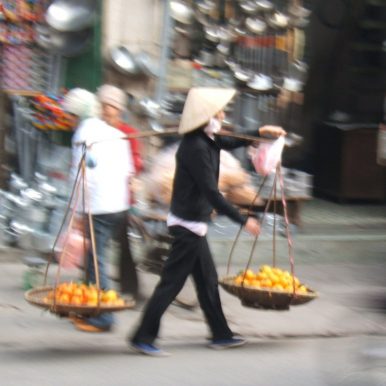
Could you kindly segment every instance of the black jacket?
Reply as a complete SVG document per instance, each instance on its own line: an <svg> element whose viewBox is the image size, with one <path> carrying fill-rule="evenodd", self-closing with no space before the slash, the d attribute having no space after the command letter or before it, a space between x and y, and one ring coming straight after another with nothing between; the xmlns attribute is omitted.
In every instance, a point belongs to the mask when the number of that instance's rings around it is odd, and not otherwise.
<svg viewBox="0 0 386 386"><path fill-rule="evenodd" d="M210 216L214 208L220 214L226 215L236 222L244 225L247 218L239 213L237 209L226 200L219 191L218 186L220 159L220 149L228 150L247 145L247 141L231 138L216 136L214 141L206 135L203 131L199 129L185 135L180 144L176 156L176 169L174 178L173 189L171 204L171 212L175 215L185 220L192 221L206 222L210 220Z"/></svg>

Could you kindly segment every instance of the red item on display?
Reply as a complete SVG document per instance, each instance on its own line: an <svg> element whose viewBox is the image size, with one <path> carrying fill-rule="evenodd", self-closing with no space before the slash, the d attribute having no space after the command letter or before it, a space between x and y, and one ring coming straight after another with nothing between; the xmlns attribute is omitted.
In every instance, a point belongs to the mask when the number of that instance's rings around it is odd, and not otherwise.
<svg viewBox="0 0 386 386"><path fill-rule="evenodd" d="M136 174L137 174L142 171L143 167L143 162L141 156L140 148L140 144L138 140L134 138L133 138L129 140L130 142L131 149L133 158L134 166ZM118 127L118 129L124 133L129 135L139 133L137 132L139 131L125 123L121 123Z"/></svg>

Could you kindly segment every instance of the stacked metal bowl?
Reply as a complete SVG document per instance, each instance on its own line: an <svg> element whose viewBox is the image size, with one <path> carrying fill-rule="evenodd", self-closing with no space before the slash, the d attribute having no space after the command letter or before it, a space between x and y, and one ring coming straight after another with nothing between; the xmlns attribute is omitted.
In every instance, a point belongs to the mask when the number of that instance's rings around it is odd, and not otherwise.
<svg viewBox="0 0 386 386"><path fill-rule="evenodd" d="M93 26L95 22L97 13L97 4L96 0L54 0L47 9L45 15L45 22L36 26L37 43L49 52L68 57L77 55L85 51L89 46L92 40L93 32Z"/></svg>

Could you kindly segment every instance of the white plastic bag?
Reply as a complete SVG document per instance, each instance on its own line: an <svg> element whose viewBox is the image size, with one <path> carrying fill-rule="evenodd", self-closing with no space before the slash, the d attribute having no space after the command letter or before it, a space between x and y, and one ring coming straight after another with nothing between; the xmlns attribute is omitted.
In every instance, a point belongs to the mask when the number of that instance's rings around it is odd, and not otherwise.
<svg viewBox="0 0 386 386"><path fill-rule="evenodd" d="M252 155L252 162L254 166L257 173L263 176L267 175L274 171L281 160L281 157L285 142L284 137L285 136L281 136L272 143L262 143L257 147Z"/></svg>

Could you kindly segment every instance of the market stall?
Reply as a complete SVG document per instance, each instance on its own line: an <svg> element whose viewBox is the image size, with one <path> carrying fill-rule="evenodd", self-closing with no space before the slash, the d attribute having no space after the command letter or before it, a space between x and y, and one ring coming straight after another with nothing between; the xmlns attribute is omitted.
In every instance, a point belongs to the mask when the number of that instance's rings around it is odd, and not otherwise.
<svg viewBox="0 0 386 386"><path fill-rule="evenodd" d="M94 45L92 40L99 34L95 31L98 24L97 13L98 2L80 1L76 3L48 0L26 1L1 1L0 9L0 136L1 192L1 243L19 247L34 253L45 253L49 251L67 200L69 188L67 182L71 152L69 146L73 129L60 105L67 84L73 80L72 69L74 60L86 54L93 59ZM78 71L83 69L80 65Z"/></svg>

